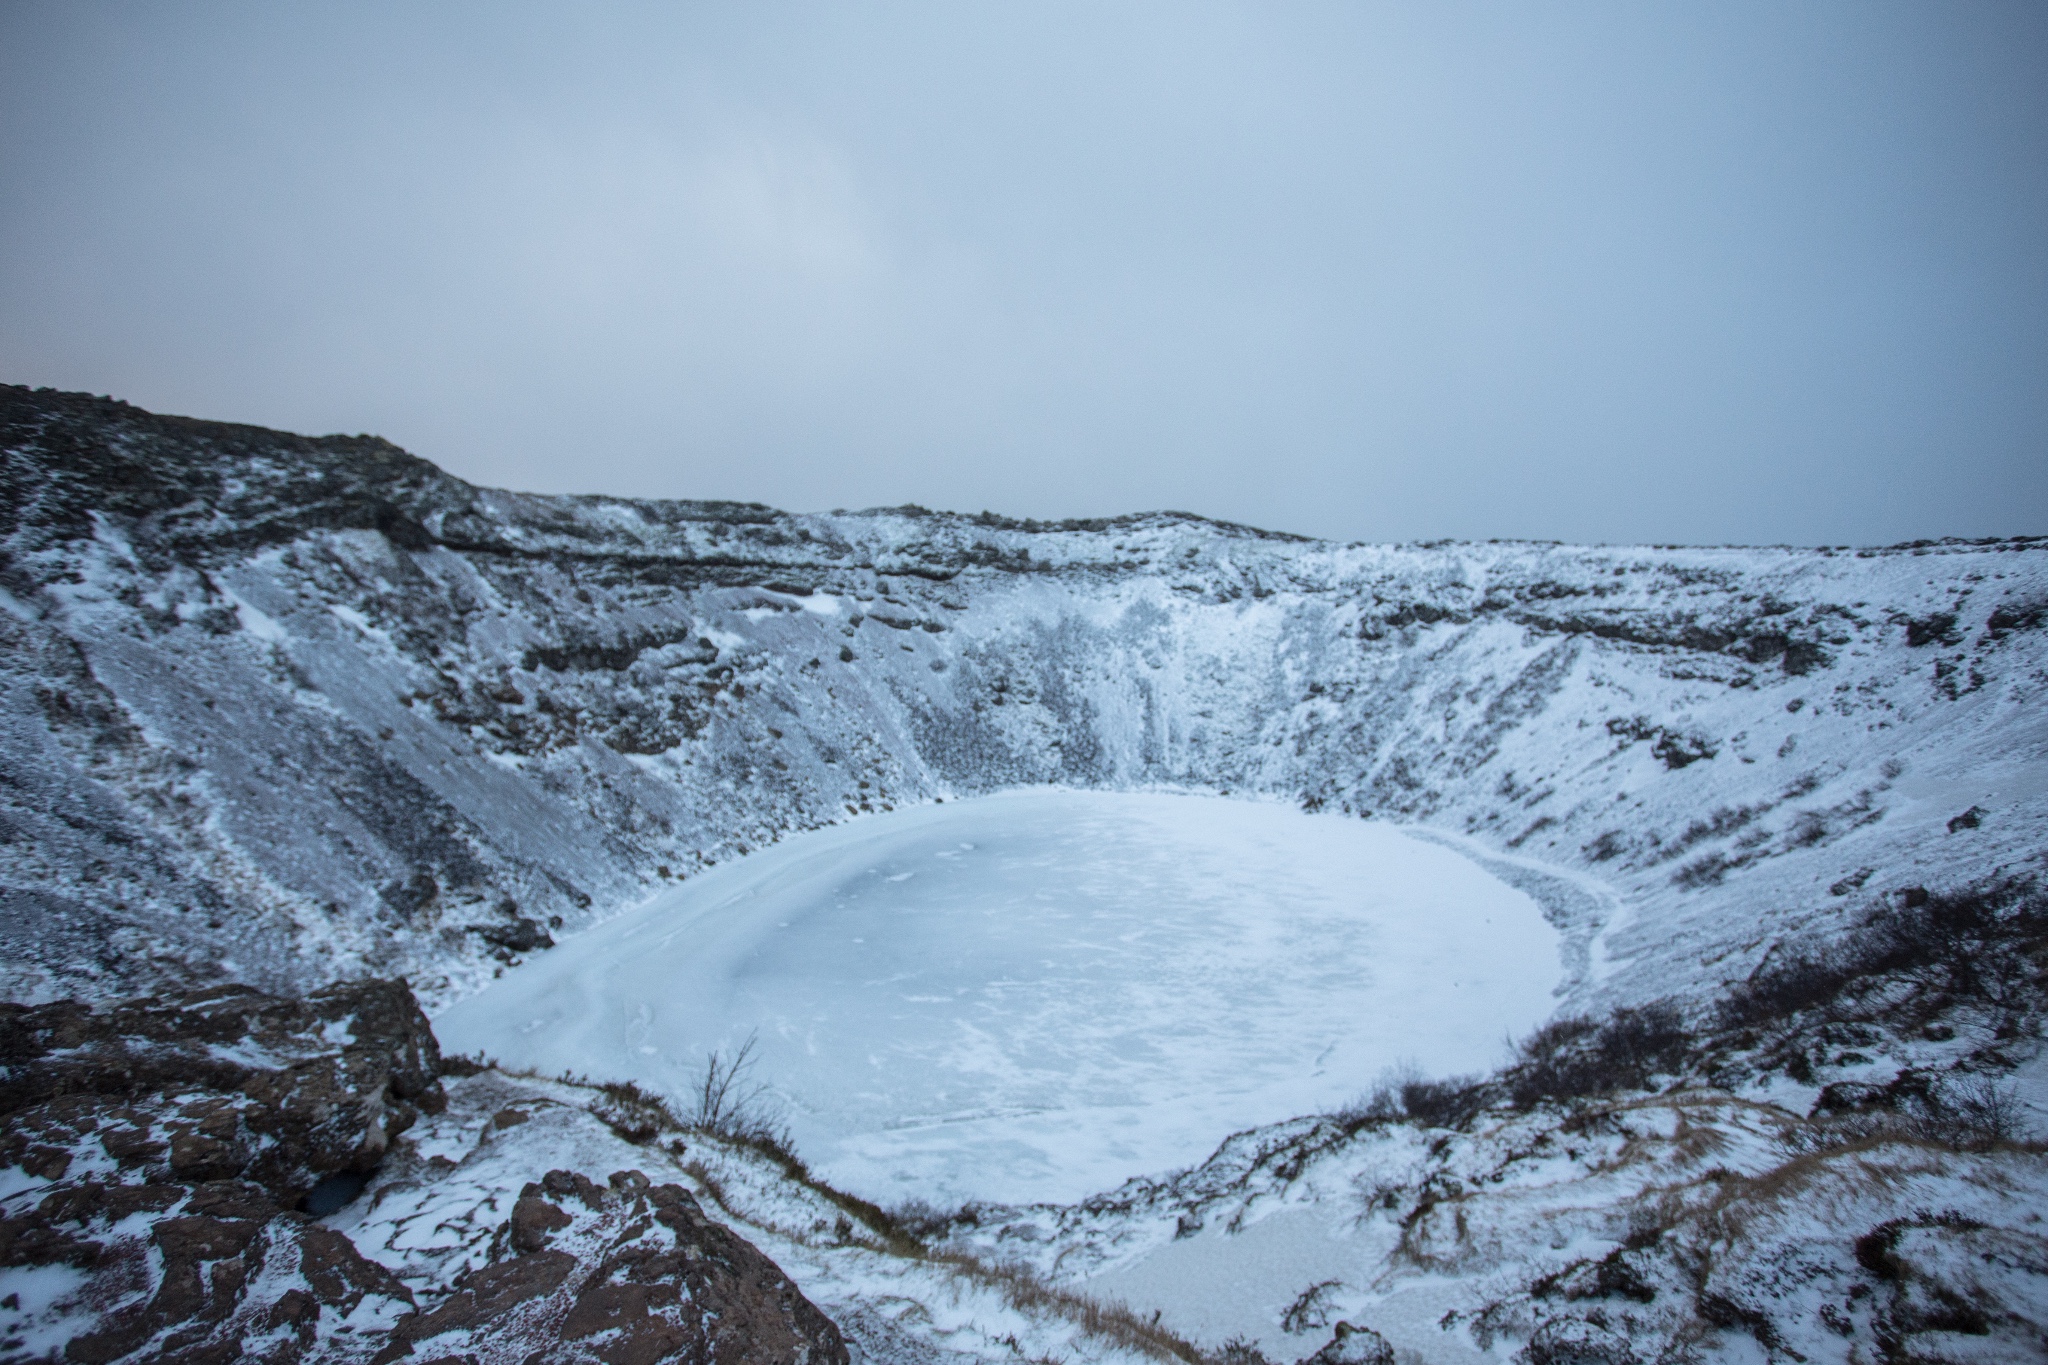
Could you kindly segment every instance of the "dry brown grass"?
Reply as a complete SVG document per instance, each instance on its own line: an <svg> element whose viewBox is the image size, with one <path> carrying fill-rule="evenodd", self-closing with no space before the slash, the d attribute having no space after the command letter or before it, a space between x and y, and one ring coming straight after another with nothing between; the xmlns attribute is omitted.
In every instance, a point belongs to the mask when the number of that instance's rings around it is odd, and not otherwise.
<svg viewBox="0 0 2048 1365"><path fill-rule="evenodd" d="M994 1264L963 1252L931 1249L922 1259L947 1266L968 1280L1000 1292L1006 1301L1020 1310L1048 1314L1070 1322L1091 1337L1162 1360L1176 1360L1191 1365L1209 1365L1210 1357L1191 1343L1159 1325L1156 1317L1145 1319L1120 1302L1107 1302L1052 1285L1028 1267Z"/></svg>

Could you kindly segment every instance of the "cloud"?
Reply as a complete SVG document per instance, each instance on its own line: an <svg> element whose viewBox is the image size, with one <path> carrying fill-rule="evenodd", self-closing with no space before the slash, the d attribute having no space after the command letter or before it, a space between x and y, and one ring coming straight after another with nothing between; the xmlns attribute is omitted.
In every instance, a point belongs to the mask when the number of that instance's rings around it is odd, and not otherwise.
<svg viewBox="0 0 2048 1365"><path fill-rule="evenodd" d="M13 379L111 392L160 408L314 430L377 430L475 480L544 489L753 498L799 508L903 502L1061 516L1172 506L1322 535L1842 541L2040 529L2048 516L2048 395L2047 101L2037 80L2048 20L2024 5L1937 14L1910 6L1561 7L1127 4L1099 6L507 6L13 5L0 14L0 372Z"/></svg>

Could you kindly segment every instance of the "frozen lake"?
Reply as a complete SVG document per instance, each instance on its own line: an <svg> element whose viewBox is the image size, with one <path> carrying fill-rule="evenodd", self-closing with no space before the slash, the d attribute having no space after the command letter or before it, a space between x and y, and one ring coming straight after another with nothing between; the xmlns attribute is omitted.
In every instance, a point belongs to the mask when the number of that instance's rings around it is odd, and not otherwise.
<svg viewBox="0 0 2048 1365"><path fill-rule="evenodd" d="M1557 936L1534 901L1450 850L1377 824L1270 803L1191 795L1035 790L894 812L799 836L703 875L528 962L434 1021L443 1047L553 1074L569 1071L690 1095L711 1048L730 1049L758 1031L756 1076L779 1096L800 1152L827 1179L876 1200L1068 1200L1204 1158L1231 1131L1342 1105L1402 1062L1434 1075L1491 1069L1507 1037L1547 1017L1560 974Z"/></svg>

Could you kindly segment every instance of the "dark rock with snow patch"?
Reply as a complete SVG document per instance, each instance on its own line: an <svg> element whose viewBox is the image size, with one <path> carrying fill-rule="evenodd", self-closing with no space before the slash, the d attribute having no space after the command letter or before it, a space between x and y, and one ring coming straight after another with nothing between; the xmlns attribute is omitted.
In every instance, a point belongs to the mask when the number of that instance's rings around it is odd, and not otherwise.
<svg viewBox="0 0 2048 1365"><path fill-rule="evenodd" d="M422 1308L410 1288L315 1217L345 1202L414 1118L444 1108L434 1033L404 982L369 979L286 1000L237 986L97 1008L77 1002L0 1006L0 1162L26 1177L0 1204L0 1361L390 1361L416 1353L481 1361L690 1361L707 1365L847 1365L839 1332L755 1246L705 1218L687 1192L623 1172L606 1188L560 1170L524 1190L494 1245L494 1257Z"/></svg>
<svg viewBox="0 0 2048 1365"><path fill-rule="evenodd" d="M437 1043L403 982L372 981L335 986L294 1001L235 986L198 992L174 1002L145 999L97 1009L74 1000L36 1006L0 1005L0 1165L18 1167L28 1183L0 1203L0 1277L19 1289L0 1301L0 1335L11 1361L61 1357L69 1361L369 1359L383 1331L414 1306L411 1291L336 1232L293 1208L330 1181L371 1170L418 1113L442 1108Z"/></svg>
<svg viewBox="0 0 2048 1365"><path fill-rule="evenodd" d="M56 1359L78 1362L151 1361L368 1361L385 1329L413 1306L413 1294L387 1270L360 1255L347 1237L300 1214L280 1209L262 1186L227 1179L196 1184L63 1184L32 1202L10 1199L0 1220L0 1281L33 1289L0 1299L0 1326L9 1361Z"/></svg>
<svg viewBox="0 0 2048 1365"><path fill-rule="evenodd" d="M764 1254L726 1228L707 1219L692 1196L677 1185L654 1185L638 1170L613 1173L606 1188L577 1173L557 1170L526 1186L494 1245L498 1258L465 1274L444 1301L399 1322L381 1361L412 1353L424 1358L517 1362L685 1362L701 1365L847 1365L849 1354L839 1331Z"/></svg>
<svg viewBox="0 0 2048 1365"><path fill-rule="evenodd" d="M687 1361L713 1365L847 1365L839 1332L762 1252L704 1216L687 1192L626 1171L607 1188L560 1170L527 1187L494 1244L494 1256L424 1308L409 1287L316 1217L345 1203L418 1115L444 1109L437 1041L404 982L370 981L331 987L294 1001L235 986L97 1008L78 1002L0 1006L0 1165L21 1172L0 1210L0 1361L390 1361L416 1353L481 1361ZM500 1127L525 1120L508 1110Z"/></svg>
<svg viewBox="0 0 2048 1365"><path fill-rule="evenodd" d="M110 1168L124 1179L191 1181L247 1179L287 1207L329 1176L374 1170L389 1145L422 1111L437 1112L446 1101L438 1078L439 1048L421 1010L404 982L370 981L330 987L295 1000L237 987L212 988L169 1002L145 998L98 1009L74 1000L37 1006L0 1005L0 1111L6 1121L0 1160L51 1180Z"/></svg>

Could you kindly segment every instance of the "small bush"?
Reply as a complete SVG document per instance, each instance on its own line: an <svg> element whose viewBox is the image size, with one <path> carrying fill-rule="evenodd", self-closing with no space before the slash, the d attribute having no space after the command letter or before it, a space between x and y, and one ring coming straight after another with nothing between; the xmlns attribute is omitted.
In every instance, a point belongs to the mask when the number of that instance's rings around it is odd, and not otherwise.
<svg viewBox="0 0 2048 1365"><path fill-rule="evenodd" d="M598 1097L589 1105L590 1111L623 1139L636 1145L644 1145L663 1132L681 1131L684 1126L665 1100L629 1081L597 1084Z"/></svg>
<svg viewBox="0 0 2048 1365"><path fill-rule="evenodd" d="M758 1034L750 1036L730 1055L714 1048L707 1058L690 1112L684 1118L690 1128L774 1154L786 1162L795 1160L792 1144L766 1085L752 1080Z"/></svg>
<svg viewBox="0 0 2048 1365"><path fill-rule="evenodd" d="M1931 1142L1962 1150L1981 1151L2030 1139L2024 1108L2013 1089L1985 1076L1953 1073L1944 1076L1908 1068L1884 1086L1840 1081L1824 1088L1815 1106L1816 1128L1809 1141L1821 1145L1874 1138L1895 1137Z"/></svg>
<svg viewBox="0 0 2048 1365"><path fill-rule="evenodd" d="M2006 635L2015 631L2039 628L2048 617L2048 599L2026 602L2006 602L1995 608L1987 619L1985 639L1994 643L2002 640Z"/></svg>
<svg viewBox="0 0 2048 1365"><path fill-rule="evenodd" d="M1936 612L1922 618L1904 618L1908 647L1919 648L1931 644L1953 645L1960 641L1961 636L1957 628L1957 616L1952 612Z"/></svg>
<svg viewBox="0 0 2048 1365"><path fill-rule="evenodd" d="M1410 1121L1431 1128L1457 1128L1466 1125L1496 1097L1495 1089L1477 1076L1461 1076L1434 1080L1426 1079L1413 1063L1405 1062L1384 1072L1372 1092L1329 1116L1348 1137L1367 1127Z"/></svg>
<svg viewBox="0 0 2048 1365"><path fill-rule="evenodd" d="M1953 1144L1978 1149L2027 1140L2032 1136L2026 1125L2026 1109L2011 1086L2001 1086L1986 1076L1969 1076L1952 1081L1940 1093L1939 1119Z"/></svg>
<svg viewBox="0 0 2048 1365"><path fill-rule="evenodd" d="M1483 1111L1490 1098L1490 1089L1479 1078L1466 1076L1435 1080L1412 1080L1401 1084L1399 1093L1402 1110L1408 1118L1430 1128L1461 1128Z"/></svg>
<svg viewBox="0 0 2048 1365"><path fill-rule="evenodd" d="M1896 903L1877 906L1851 931L1829 939L1810 942L1761 967L1731 992L1720 1008L1720 1022L1731 1029L1766 1024L1814 1010L1836 1010L1884 982L1909 978L1933 999L1966 1000L2003 1007L2021 996L2037 1004L2033 957L2048 940L2048 899L2031 878L1997 878L1945 893L1911 888Z"/></svg>
<svg viewBox="0 0 2048 1365"><path fill-rule="evenodd" d="M1282 1329L1292 1335L1319 1330L1328 1326L1331 1318L1331 1299L1335 1291L1344 1287L1342 1281L1326 1280L1306 1287L1282 1315Z"/></svg>
<svg viewBox="0 0 2048 1365"><path fill-rule="evenodd" d="M1715 758L1719 749L1708 739L1699 733L1682 733L1661 729L1652 748L1653 755L1665 763L1667 768L1675 771L1695 762Z"/></svg>
<svg viewBox="0 0 2048 1365"><path fill-rule="evenodd" d="M949 1236L956 1227L974 1227L979 1225L981 1211L976 1205L968 1204L952 1210L942 1209L924 1200L912 1198L888 1210L888 1216L894 1227L921 1241L939 1241Z"/></svg>
<svg viewBox="0 0 2048 1365"><path fill-rule="evenodd" d="M1645 1086L1653 1076L1676 1069L1684 1061L1692 1040L1677 1009L1666 1002L1635 1008L1619 1008L1603 1022L1574 1016L1552 1022L1532 1035L1519 1048L1519 1060L1508 1070L1509 1097L1518 1107L1602 1095Z"/></svg>
<svg viewBox="0 0 2048 1365"><path fill-rule="evenodd" d="M1609 861L1623 853L1629 847L1626 835L1621 830L1608 830L1582 847L1582 853L1589 861L1598 862Z"/></svg>
<svg viewBox="0 0 2048 1365"><path fill-rule="evenodd" d="M1721 883L1733 865L1726 855L1718 851L1711 851L1680 868L1672 877L1672 882L1683 889L1694 890Z"/></svg>

